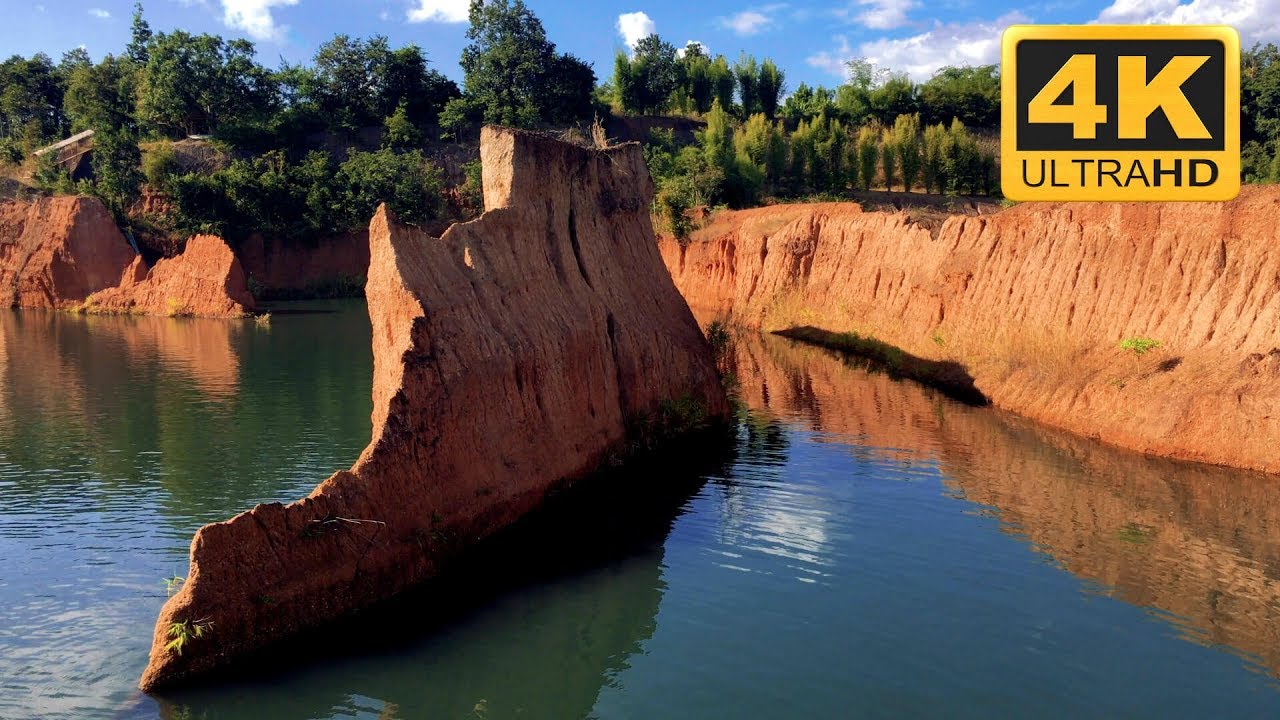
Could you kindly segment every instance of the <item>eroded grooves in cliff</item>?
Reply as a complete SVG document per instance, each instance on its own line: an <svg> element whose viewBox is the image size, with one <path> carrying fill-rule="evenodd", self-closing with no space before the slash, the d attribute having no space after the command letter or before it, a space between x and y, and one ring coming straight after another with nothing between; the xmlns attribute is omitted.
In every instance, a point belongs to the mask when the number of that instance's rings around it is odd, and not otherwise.
<svg viewBox="0 0 1280 720"><path fill-rule="evenodd" d="M694 308L708 316L731 313L736 322L772 331L811 327L833 336L854 333L923 360L957 364L993 403L1056 426L1143 452L1280 473L1280 368L1242 362L1280 347L1280 304L1272 277L1280 281L1280 227L1274 219L1280 188L1249 187L1229 203L1023 204L989 216L947 218L935 235L904 213L863 212L855 203L792 205L719 213L676 252L674 240L663 240L660 249L680 289ZM1159 343L1149 353L1123 349L1121 343L1134 339Z"/></svg>
<svg viewBox="0 0 1280 720"><path fill-rule="evenodd" d="M593 151L534 134L486 127L481 141L486 213L435 238L401 224L383 207L370 224L370 265L367 293L374 345L373 432L370 444L350 471L337 471L307 498L289 505L270 504L196 532L187 581L161 611L142 688L150 690L206 671L282 637L376 602L433 575L466 548L532 511L558 483L582 479L636 440L637 425L677 398L697 402L714 419L727 419L729 408L706 340L661 263L648 214L653 191L639 144ZM562 267L568 239L584 282ZM168 647L174 632L191 635L180 654ZM574 198L612 198L590 208L574 204Z"/></svg>

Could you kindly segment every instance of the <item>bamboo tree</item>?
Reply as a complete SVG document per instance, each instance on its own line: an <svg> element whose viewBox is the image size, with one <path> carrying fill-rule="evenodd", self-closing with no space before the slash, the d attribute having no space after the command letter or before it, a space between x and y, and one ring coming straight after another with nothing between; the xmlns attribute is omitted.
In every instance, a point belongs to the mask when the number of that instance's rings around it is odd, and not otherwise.
<svg viewBox="0 0 1280 720"><path fill-rule="evenodd" d="M907 115L901 115L896 119L894 127L894 142L900 166L904 191L909 192L915 183L921 169L920 138L920 117L918 113Z"/></svg>
<svg viewBox="0 0 1280 720"><path fill-rule="evenodd" d="M886 191L891 191L894 183L896 167L896 151L894 141L894 135L892 130L886 128L882 131L881 138L881 151L880 153Z"/></svg>
<svg viewBox="0 0 1280 720"><path fill-rule="evenodd" d="M863 190L869 189L874 179L879 150L877 140L879 132L875 126L867 125L860 129L857 137L858 187Z"/></svg>

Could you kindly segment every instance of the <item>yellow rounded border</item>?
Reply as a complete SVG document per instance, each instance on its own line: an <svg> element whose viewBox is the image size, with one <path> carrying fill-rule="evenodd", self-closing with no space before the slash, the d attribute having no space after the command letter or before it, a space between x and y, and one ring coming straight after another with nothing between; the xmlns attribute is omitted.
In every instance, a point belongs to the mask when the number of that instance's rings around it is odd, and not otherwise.
<svg viewBox="0 0 1280 720"><path fill-rule="evenodd" d="M1240 41L1238 32L1232 26L1220 25L1011 25L1002 33L1001 70L1001 184L1004 197L1017 201L1069 201L1080 200L1103 201L1224 201L1234 199L1240 191ZM1220 154L1222 180L1207 188L1135 188L1132 192L1114 188L1064 188L1034 189L1027 187L1013 171L1019 159L1016 149L1017 116L1016 49L1018 43L1027 39L1048 40L1217 40L1223 44L1225 56L1225 145ZM1106 154L1081 152L1072 154L1081 158ZM1142 155L1131 151L1128 155Z"/></svg>

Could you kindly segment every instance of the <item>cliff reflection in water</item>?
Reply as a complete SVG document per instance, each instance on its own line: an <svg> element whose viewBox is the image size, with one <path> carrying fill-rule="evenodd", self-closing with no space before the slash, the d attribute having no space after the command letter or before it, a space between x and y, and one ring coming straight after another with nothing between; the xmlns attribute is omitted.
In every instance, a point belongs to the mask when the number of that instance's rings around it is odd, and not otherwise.
<svg viewBox="0 0 1280 720"><path fill-rule="evenodd" d="M856 452L870 452L887 461L919 459L922 448L935 456L945 482L958 496L992 509L1007 529L1072 573L1096 585L1094 591L1147 608L1171 624L1189 641L1223 646L1258 660L1274 675L1280 675L1280 482L1271 477L1129 453L1037 425L997 410L971 408L880 374L851 371L849 366L864 367L864 362L778 338L745 334L736 343L735 369L746 403L821 433L857 440Z"/></svg>
<svg viewBox="0 0 1280 720"><path fill-rule="evenodd" d="M371 354L366 342L335 348L327 335L368 336L368 319L360 303L337 304L307 318L291 318L290 330L279 339L251 322L123 316L87 316L48 312L0 312L0 444L8 462L35 472L45 468L81 466L107 482L129 483L152 477L171 495L182 534L192 527L188 510L216 496L219 506L247 507L259 501L287 497L293 490L312 487L325 473L334 448L315 446L335 436L349 438L350 448L338 448L340 455L355 457L369 433ZM261 457L286 449L295 468L282 479L279 466L260 462ZM317 428L313 423L337 423L339 427Z"/></svg>
<svg viewBox="0 0 1280 720"><path fill-rule="evenodd" d="M454 571L395 601L242 663L207 687L174 691L159 698L162 718L278 718L375 716L383 720L422 718L574 718L591 716L602 688L610 686L654 633L663 592L664 547L670 531L708 475L722 475L733 458L726 447L693 461L632 467L557 495L548 506L474 550Z"/></svg>

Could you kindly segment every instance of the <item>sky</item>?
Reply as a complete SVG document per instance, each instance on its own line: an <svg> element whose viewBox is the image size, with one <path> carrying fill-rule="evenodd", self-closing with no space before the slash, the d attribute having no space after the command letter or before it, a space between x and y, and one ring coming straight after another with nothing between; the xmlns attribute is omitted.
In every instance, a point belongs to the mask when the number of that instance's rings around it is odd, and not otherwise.
<svg viewBox="0 0 1280 720"><path fill-rule="evenodd" d="M785 71L789 88L800 84L836 86L844 79L844 61L863 56L879 66L924 80L942 66L998 63L1000 31L1015 23L1226 23L1236 27L1246 48L1256 42L1280 42L1280 0L878 0L764 2L753 6L749 0L702 0L691 7L687 0L580 0L573 2L526 0L560 50L592 63L601 81L611 76L613 55L654 31L679 47L692 40L732 60L744 51L759 58L770 57ZM413 42L425 49L434 67L462 84L457 60L464 45L468 0L144 0L146 15L154 31L178 29L251 39L257 45L260 62L275 68L281 59L294 63L308 61L318 46L339 32L354 36L387 35L395 46ZM94 58L121 52L129 37L133 0L0 0L0 56L46 52L57 60L64 51L83 45Z"/></svg>

